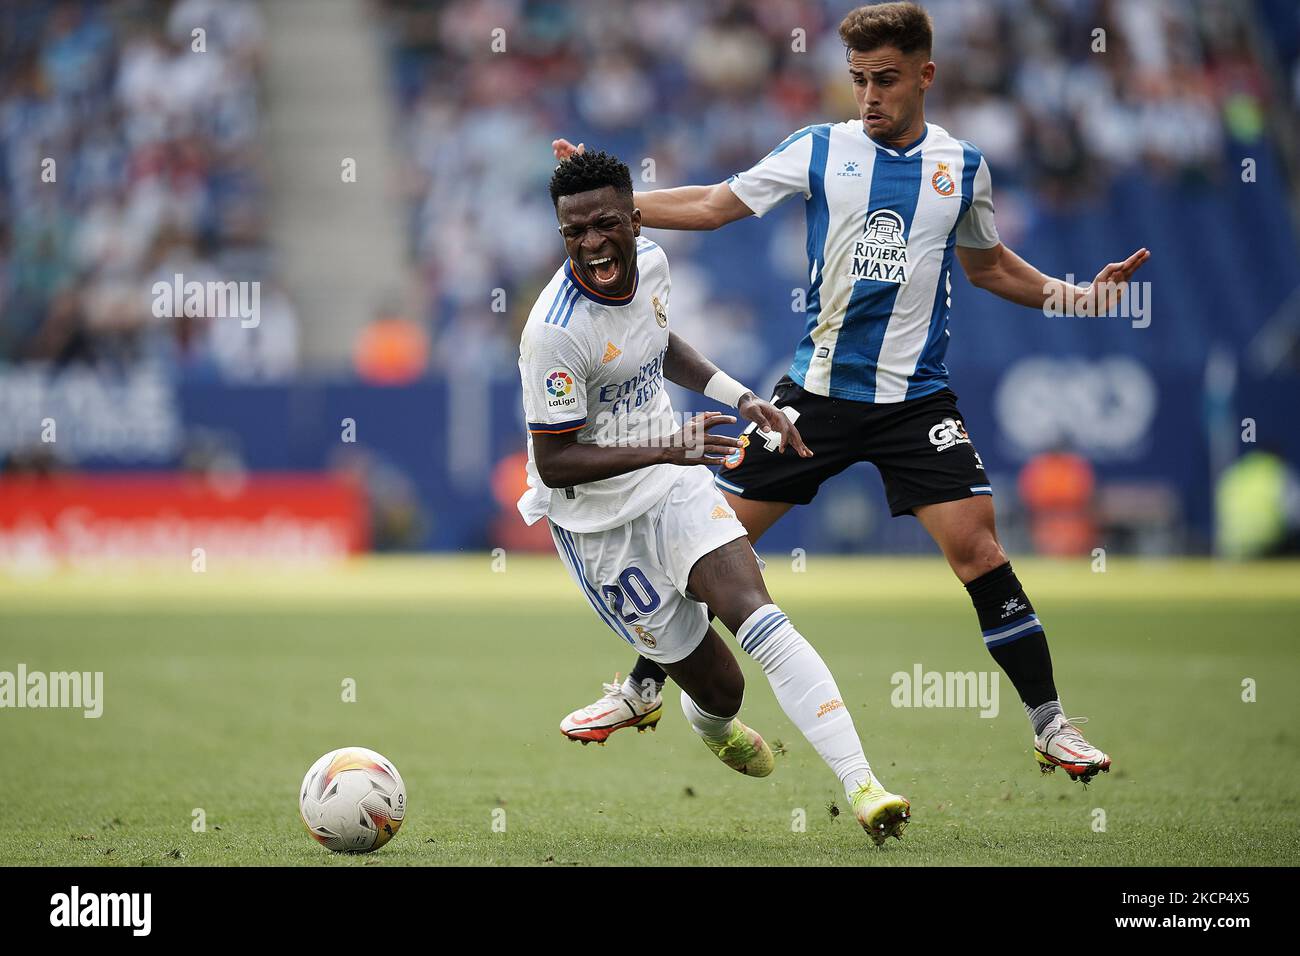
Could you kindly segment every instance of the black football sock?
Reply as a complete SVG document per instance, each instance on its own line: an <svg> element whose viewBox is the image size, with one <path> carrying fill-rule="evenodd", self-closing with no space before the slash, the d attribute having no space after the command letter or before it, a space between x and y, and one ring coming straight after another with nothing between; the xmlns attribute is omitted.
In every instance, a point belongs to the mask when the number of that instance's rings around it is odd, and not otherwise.
<svg viewBox="0 0 1300 956"><path fill-rule="evenodd" d="M1042 625L1008 562L969 582L966 586L978 615L986 647L1014 685L1038 734L1061 712L1054 680L1050 655Z"/></svg>
<svg viewBox="0 0 1300 956"><path fill-rule="evenodd" d="M660 693L667 678L665 671L652 661L643 657L639 657L628 677L639 694L645 686L645 680L654 681L655 693Z"/></svg>

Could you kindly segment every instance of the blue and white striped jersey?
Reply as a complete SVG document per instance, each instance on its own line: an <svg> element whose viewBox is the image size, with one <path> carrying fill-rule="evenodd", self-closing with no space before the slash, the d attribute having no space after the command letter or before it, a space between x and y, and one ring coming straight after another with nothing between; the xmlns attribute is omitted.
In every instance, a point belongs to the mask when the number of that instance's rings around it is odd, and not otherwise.
<svg viewBox="0 0 1300 956"><path fill-rule="evenodd" d="M796 192L806 199L809 280L806 333L797 348L789 374L801 386L814 394L874 403L896 403L930 394L947 385L947 370L942 361L947 347L954 245L989 249L1000 242L994 223L989 169L980 152L932 123L908 149L896 150L873 142L858 119L847 122L809 126L794 133L754 167L729 179L730 188L759 217Z"/></svg>

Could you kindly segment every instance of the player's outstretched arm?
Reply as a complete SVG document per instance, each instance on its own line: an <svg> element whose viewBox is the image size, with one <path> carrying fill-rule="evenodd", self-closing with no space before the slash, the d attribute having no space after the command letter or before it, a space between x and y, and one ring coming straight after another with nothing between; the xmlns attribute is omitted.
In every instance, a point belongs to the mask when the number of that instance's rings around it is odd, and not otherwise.
<svg viewBox="0 0 1300 956"><path fill-rule="evenodd" d="M719 465L742 443L736 438L710 434L709 430L719 425L734 424L737 418L715 411L698 414L660 445L607 445L577 441L576 432L553 434L533 433L534 460L541 480L549 488L565 488L610 478L656 464L701 465Z"/></svg>
<svg viewBox="0 0 1300 956"><path fill-rule="evenodd" d="M784 452L788 443L802 457L812 457L812 453L804 443L796 427L779 409L758 397L754 392L723 373L713 363L675 333L669 332L669 342L664 363L664 374L668 380L710 398L735 406L742 417L757 424L762 430L776 433L779 438L779 451Z"/></svg>
<svg viewBox="0 0 1300 956"><path fill-rule="evenodd" d="M643 227L685 230L712 230L755 213L735 194L726 182L709 186L695 185L634 193L634 204L641 210Z"/></svg>
<svg viewBox="0 0 1300 956"><path fill-rule="evenodd" d="M1146 248L1138 249L1124 261L1110 263L1099 272L1091 285L1077 286L1043 274L1003 244L999 243L987 249L957 246L957 256L967 277L972 284L1018 304L1039 309L1045 308L1050 304L1069 308L1075 315L1098 315L1114 306L1125 291L1132 276L1151 256Z"/></svg>
<svg viewBox="0 0 1300 956"><path fill-rule="evenodd" d="M726 182L708 186L696 185L634 193L634 205L641 210L643 227L687 230L711 230L754 214L752 209L736 196ZM562 162L577 153L585 152L585 143L575 146L565 139L553 140L552 146L556 159Z"/></svg>

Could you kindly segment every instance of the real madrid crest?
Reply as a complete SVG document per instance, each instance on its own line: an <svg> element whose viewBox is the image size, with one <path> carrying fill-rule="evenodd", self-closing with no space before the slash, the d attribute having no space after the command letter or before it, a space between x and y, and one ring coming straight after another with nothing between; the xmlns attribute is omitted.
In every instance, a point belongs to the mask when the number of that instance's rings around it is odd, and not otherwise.
<svg viewBox="0 0 1300 956"><path fill-rule="evenodd" d="M658 325L662 328L667 328L668 321L665 307L657 296L652 296L652 304Z"/></svg>

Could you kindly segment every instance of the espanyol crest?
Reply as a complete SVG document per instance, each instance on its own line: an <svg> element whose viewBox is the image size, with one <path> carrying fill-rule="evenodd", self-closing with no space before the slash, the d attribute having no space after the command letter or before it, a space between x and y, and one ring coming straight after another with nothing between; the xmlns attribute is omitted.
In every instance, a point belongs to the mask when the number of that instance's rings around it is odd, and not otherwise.
<svg viewBox="0 0 1300 956"><path fill-rule="evenodd" d="M931 180L932 186L939 195L947 197L955 194L956 184L950 170L949 164L940 162Z"/></svg>

